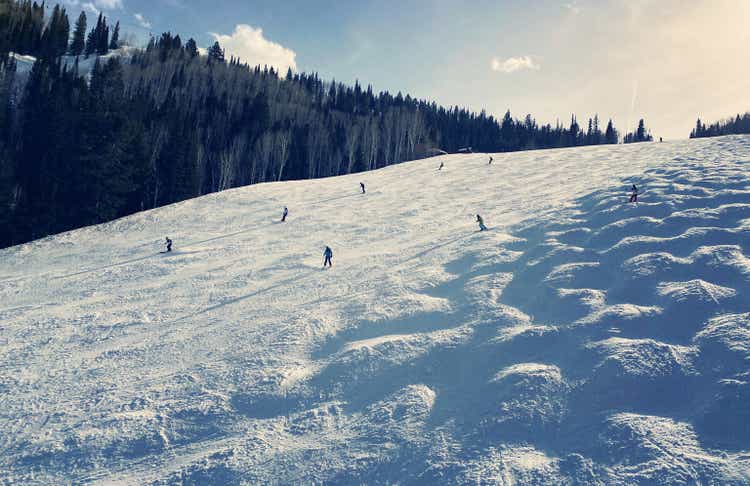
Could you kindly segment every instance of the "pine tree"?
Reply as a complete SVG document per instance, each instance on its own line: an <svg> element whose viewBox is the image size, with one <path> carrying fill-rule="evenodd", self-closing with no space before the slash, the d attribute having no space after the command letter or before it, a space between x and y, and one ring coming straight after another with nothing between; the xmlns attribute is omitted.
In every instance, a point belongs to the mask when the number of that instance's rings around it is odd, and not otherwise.
<svg viewBox="0 0 750 486"><path fill-rule="evenodd" d="M196 42L193 38L191 38L186 42L185 46L185 50L191 59L197 57L199 53Z"/></svg>
<svg viewBox="0 0 750 486"><path fill-rule="evenodd" d="M602 134L599 125L599 121L598 114L595 114L593 122L593 139L591 142L592 144L597 145L602 143Z"/></svg>
<svg viewBox="0 0 750 486"><path fill-rule="evenodd" d="M69 31L69 22L65 10L56 5L53 10L50 20L43 32L40 40L39 51L39 56L49 61L65 54L67 50Z"/></svg>
<svg viewBox="0 0 750 486"><path fill-rule="evenodd" d="M119 39L120 25L119 21L117 21L109 44L109 49L111 50L115 50L119 48Z"/></svg>
<svg viewBox="0 0 750 486"><path fill-rule="evenodd" d="M82 54L86 46L85 40L87 25L87 18L85 12L82 11L75 25L72 42L71 40L69 51L70 55L78 56Z"/></svg>
<svg viewBox="0 0 750 486"><path fill-rule="evenodd" d="M645 141L646 139L646 135L645 124L643 119L640 119L637 127L635 140L639 142Z"/></svg>
<svg viewBox="0 0 750 486"><path fill-rule="evenodd" d="M580 127L577 122L576 116L572 114L571 119L571 123L569 129L569 137L568 146L575 146L579 144L579 137Z"/></svg>
<svg viewBox="0 0 750 486"><path fill-rule="evenodd" d="M703 124L702 123L700 118L698 118L696 123L696 127L695 128L691 134L691 138L697 138L704 137L705 135L705 128Z"/></svg>
<svg viewBox="0 0 750 486"><path fill-rule="evenodd" d="M84 54L87 58L91 55L98 52L101 37L102 23L103 17L101 12L98 17L96 25L89 33L87 37Z"/></svg>
<svg viewBox="0 0 750 486"><path fill-rule="evenodd" d="M208 50L208 62L221 62L221 63L225 62L225 53L217 40Z"/></svg>
<svg viewBox="0 0 750 486"><path fill-rule="evenodd" d="M616 129L615 129L611 118L608 122L605 132L605 136L604 136L606 144L617 144L618 142L619 136Z"/></svg>
<svg viewBox="0 0 750 486"><path fill-rule="evenodd" d="M100 55L104 55L108 53L109 49L109 27L106 21L106 16L102 20L102 24L99 32L97 36L97 45L96 52Z"/></svg>

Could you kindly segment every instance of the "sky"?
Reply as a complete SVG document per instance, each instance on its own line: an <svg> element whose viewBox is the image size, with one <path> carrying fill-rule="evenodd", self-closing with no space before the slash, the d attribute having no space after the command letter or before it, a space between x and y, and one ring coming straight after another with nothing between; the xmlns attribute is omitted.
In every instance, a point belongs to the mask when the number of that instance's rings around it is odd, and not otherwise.
<svg viewBox="0 0 750 486"><path fill-rule="evenodd" d="M673 139L687 137L696 120L715 121L750 109L750 0L353 0L349 2L322 0L63 0L70 10L103 11L111 20L120 20L125 31L141 42L164 31L195 38L202 47L219 40L230 56L234 55L252 65L267 64L296 71L317 72L323 79L371 84L375 91L403 92L447 106L457 105L499 117L507 110L520 119L530 112L540 123L568 123L575 112L581 125L596 114L605 121L611 117L619 129L633 129L642 116L656 138Z"/></svg>

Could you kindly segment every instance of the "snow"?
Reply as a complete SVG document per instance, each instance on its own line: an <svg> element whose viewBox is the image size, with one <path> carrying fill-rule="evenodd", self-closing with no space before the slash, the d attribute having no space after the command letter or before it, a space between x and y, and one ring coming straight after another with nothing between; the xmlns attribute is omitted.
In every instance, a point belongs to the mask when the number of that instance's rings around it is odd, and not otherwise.
<svg viewBox="0 0 750 486"><path fill-rule="evenodd" d="M82 55L78 57L79 68L79 73L88 77L93 70L96 60L99 59L101 63L105 63L112 58L120 58L123 62L127 62L140 49L130 46L124 46L113 50L102 56L92 55L87 57ZM33 56L27 55L23 55L11 52L10 56L14 58L17 64L17 72L20 76L21 81L25 82L26 79L37 59ZM77 56L61 56L61 65L73 68Z"/></svg>
<svg viewBox="0 0 750 486"><path fill-rule="evenodd" d="M222 192L0 251L0 478L9 483L190 484L385 484L747 484L750 480L750 176L750 136L687 141L495 154L491 167L486 154L446 155L362 174L320 180L264 184ZM632 182L645 190L638 205L626 203ZM321 270L324 245L334 249L333 269ZM175 253L159 254L166 235L174 240ZM473 218L481 213L490 231L480 233ZM291 211L286 223L279 222L284 205ZM359 194L359 180L367 184L368 194Z"/></svg>

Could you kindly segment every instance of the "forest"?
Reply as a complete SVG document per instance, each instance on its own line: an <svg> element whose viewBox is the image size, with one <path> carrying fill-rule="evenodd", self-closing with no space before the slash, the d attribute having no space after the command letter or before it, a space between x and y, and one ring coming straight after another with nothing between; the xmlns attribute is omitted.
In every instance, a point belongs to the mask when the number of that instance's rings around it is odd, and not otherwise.
<svg viewBox="0 0 750 486"><path fill-rule="evenodd" d="M698 119L695 127L690 134L690 138L699 138L738 134L750 134L750 112L743 115L737 114L736 117L730 118L707 125Z"/></svg>
<svg viewBox="0 0 750 486"><path fill-rule="evenodd" d="M217 42L202 53L195 41L166 32L140 49L123 49L118 22L113 27L101 13L89 30L85 12L72 25L64 6L49 7L30 1L0 0L0 248L229 188L263 182L326 177L374 169L435 154L463 150L495 152L619 143L620 135L610 119L603 127L597 115L581 126L574 115L568 124L539 124L530 114L518 120L508 110L501 119L457 107L446 107L402 93L374 92L373 87L322 80L316 73L276 72L273 67L248 65L229 57ZM28 73L20 73L18 56L32 56L35 60ZM84 60L95 60L89 72L80 67Z"/></svg>

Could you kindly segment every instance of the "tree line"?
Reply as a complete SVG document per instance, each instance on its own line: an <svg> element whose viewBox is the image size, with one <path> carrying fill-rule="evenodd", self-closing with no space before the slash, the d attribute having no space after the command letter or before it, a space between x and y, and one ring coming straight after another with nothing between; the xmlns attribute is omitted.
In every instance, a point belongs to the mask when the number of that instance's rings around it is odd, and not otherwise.
<svg viewBox="0 0 750 486"><path fill-rule="evenodd" d="M698 138L737 134L750 134L750 112L743 115L737 114L736 117L723 120L707 125L698 118L695 128L690 132L690 138Z"/></svg>
<svg viewBox="0 0 750 486"><path fill-rule="evenodd" d="M217 42L202 56L193 38L184 43L179 35L165 33L128 57L111 56L105 61L97 57L92 73L79 72L78 56L98 56L118 47L119 25L110 31L106 18L100 14L94 27L87 32L85 12L77 19L71 35L66 10L57 5L46 19L43 6L27 1L0 0L0 208L0 246L7 246L228 188L261 182L324 177L370 170L444 151L453 152L470 147L474 151L495 152L617 143L620 135L610 119L603 130L596 115L582 127L574 115L568 124L540 124L530 115L518 120L507 111L501 119L457 107L448 108L400 93L374 92L371 86L322 81L316 73L276 72L273 67L250 66L226 55ZM17 74L17 62L10 52L36 56L36 60L24 83Z"/></svg>
<svg viewBox="0 0 750 486"><path fill-rule="evenodd" d="M70 22L65 8L55 4L49 19L45 18L45 6L29 0L18 1L10 0L0 0L0 55L5 60L9 52L25 55L30 55L40 59L51 60L64 55L79 56L103 55L119 47L120 26L118 21L111 30L104 15L100 13L95 26L87 33L87 17L85 12L81 12L71 33Z"/></svg>

